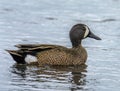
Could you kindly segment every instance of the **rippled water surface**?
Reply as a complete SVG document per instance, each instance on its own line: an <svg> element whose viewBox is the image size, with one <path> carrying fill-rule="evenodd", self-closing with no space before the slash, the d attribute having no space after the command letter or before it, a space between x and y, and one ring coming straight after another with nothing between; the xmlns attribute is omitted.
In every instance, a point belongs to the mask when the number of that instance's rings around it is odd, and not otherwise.
<svg viewBox="0 0 120 91"><path fill-rule="evenodd" d="M120 0L50 0L0 0L0 60L1 58L0 65L0 90L3 91L62 91L120 91ZM79 23L84 23L88 25L93 32L102 38L102 41L97 41L89 38L84 40L83 43L84 46L87 50L89 56L86 65L81 66L77 67L48 67L50 66L44 67L29 66L21 65L16 65L11 56L4 49L17 49L13 46L20 43L24 44L33 43L42 43L57 44L69 47L71 47L71 42L70 44L68 33L70 29L73 25Z"/></svg>

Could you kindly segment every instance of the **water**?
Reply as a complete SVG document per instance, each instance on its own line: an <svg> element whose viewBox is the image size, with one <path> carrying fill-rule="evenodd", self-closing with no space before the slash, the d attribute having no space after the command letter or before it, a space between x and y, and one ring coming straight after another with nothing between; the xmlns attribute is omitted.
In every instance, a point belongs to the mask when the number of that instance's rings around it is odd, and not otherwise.
<svg viewBox="0 0 120 91"><path fill-rule="evenodd" d="M50 91L56 90L57 91L119 91L120 87L120 57L120 39L120 0L66 0L34 0L0 0L0 53L1 57L0 66L1 71L0 72L0 90L3 91ZM59 44L64 46L71 47L71 42L70 44L68 33L70 29L73 25L78 23L84 23L88 25L93 32L102 38L102 41L97 41L89 38L83 41L83 44L87 50L89 56L86 64L82 67L40 67L32 66L16 65L11 56L4 49L17 49L13 46L20 43L24 44L31 43L40 43Z"/></svg>

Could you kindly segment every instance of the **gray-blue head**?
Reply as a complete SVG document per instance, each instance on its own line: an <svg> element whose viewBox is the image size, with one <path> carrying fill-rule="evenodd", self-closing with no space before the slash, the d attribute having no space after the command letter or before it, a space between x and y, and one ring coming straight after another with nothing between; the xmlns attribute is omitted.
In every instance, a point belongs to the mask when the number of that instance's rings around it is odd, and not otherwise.
<svg viewBox="0 0 120 91"><path fill-rule="evenodd" d="M82 39L84 39L88 37L93 38L97 40L101 40L102 39L90 31L89 27L87 25L83 24L77 24L73 26L71 30L69 35L70 37L70 39L72 43L73 47L75 47L79 45L80 44L81 44Z"/></svg>

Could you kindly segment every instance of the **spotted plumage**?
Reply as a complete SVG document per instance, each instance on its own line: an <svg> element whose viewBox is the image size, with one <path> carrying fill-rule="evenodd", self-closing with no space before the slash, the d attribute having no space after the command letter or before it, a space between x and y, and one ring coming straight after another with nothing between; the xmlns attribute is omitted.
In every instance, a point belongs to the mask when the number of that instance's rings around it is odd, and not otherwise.
<svg viewBox="0 0 120 91"><path fill-rule="evenodd" d="M82 47L81 43L82 39L89 37L99 40L100 40L100 38L93 34L88 27L89 26L87 26L83 24L76 24L78 25L74 25L70 31L70 39L72 44L72 48L68 48L63 46L57 45L40 44L20 44L15 46L19 48L20 49L15 51L13 50L7 50L11 55L16 62L22 64L30 64L34 63L40 65L80 65L85 63L87 59L87 53L84 47Z"/></svg>

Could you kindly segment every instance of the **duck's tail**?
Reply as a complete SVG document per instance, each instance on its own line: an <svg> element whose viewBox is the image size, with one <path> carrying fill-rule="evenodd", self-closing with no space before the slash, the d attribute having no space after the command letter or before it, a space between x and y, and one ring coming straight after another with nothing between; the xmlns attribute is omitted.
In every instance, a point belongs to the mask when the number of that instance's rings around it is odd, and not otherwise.
<svg viewBox="0 0 120 91"><path fill-rule="evenodd" d="M13 58L17 63L21 64L25 64L26 63L24 59L25 59L25 55L24 57L22 53L19 53L19 51L11 50L6 50Z"/></svg>

